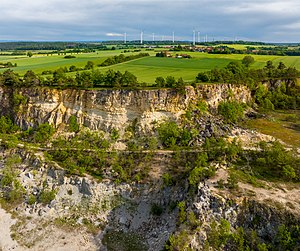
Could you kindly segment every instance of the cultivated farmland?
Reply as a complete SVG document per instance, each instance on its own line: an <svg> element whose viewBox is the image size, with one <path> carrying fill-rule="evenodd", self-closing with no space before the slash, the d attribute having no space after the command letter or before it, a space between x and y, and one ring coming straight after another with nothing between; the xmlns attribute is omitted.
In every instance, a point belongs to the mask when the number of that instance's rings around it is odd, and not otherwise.
<svg viewBox="0 0 300 251"><path fill-rule="evenodd" d="M165 58L155 57L156 52L160 50L160 49L149 51L143 49L141 52L148 52L150 56L106 67L99 67L99 69L105 71L109 69L118 70L122 72L129 71L138 77L138 80L142 82L153 83L156 77L160 76L164 77L169 76L173 76L176 78L182 77L186 81L193 81L199 72L210 70L214 68L222 68L232 61L240 61L246 55L242 54L212 54L197 52L172 52L171 54L175 56L177 54L186 53L192 56L192 59L176 58ZM0 62L10 62L18 65L12 69L21 75L25 74L27 70L33 70L35 73L40 74L44 71L50 70L53 71L61 67L65 67L69 68L72 64L78 68L82 68L86 65L87 61L91 61L96 65L100 64L109 57L119 55L124 51L120 50L110 50L106 51L100 51L89 53L72 54L76 58L66 59L64 58L65 54L56 55L42 55L36 54L30 58L26 56L0 56ZM262 68L269 59L276 65L281 61L288 66L293 66L300 70L300 56L295 56L291 57L287 56L252 55L256 62L250 67L257 68ZM131 52L124 53L124 55L137 54L140 52ZM0 68L0 72L6 70ZM76 73L67 73L73 75Z"/></svg>

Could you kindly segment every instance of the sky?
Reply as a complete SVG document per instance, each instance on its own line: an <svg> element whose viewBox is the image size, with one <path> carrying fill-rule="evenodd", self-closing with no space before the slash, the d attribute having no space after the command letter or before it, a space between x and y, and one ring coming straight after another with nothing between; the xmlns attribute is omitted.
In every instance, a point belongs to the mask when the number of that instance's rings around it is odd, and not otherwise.
<svg viewBox="0 0 300 251"><path fill-rule="evenodd" d="M143 31L143 40L152 40L154 35L154 40L171 39L174 31L176 40L193 40L193 29L196 34L196 42L198 38L198 31L201 42L207 34L208 40L242 40L272 42L300 42L300 0L294 0L174 0L85 0L0 0L0 40L37 41L86 41L119 40L124 39L124 33L127 33L127 40L139 40L141 31Z"/></svg>

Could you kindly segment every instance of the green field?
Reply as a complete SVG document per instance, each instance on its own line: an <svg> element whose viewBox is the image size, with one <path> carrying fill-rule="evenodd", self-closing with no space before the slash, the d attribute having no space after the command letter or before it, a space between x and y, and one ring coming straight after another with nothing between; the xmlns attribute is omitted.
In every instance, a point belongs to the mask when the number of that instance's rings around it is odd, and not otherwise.
<svg viewBox="0 0 300 251"><path fill-rule="evenodd" d="M93 53L88 53L72 54L77 58L65 59L64 56L66 55L35 55L30 58L26 56L0 56L0 62L6 62L17 63L17 67L13 68L14 71L22 75L26 73L27 70L33 70L34 72L39 74L46 70L55 70L61 67L65 67L65 66L69 68L71 65L75 65L77 67L84 67L88 61L93 61L96 65L101 63L108 57L121 54L121 50L117 50L113 51L101 51ZM136 54L138 53L127 53L124 55ZM0 69L0 71L4 71L6 69Z"/></svg>
<svg viewBox="0 0 300 251"><path fill-rule="evenodd" d="M155 78L159 76L173 76L176 78L182 77L186 81L193 81L198 73L202 71L207 71L212 69L216 67L223 67L227 65L232 60L228 59L201 58L185 59L169 58L147 57L121 64L108 67L105 67L105 69L112 69L122 71L128 70L138 77L139 80L150 83L154 82Z"/></svg>
<svg viewBox="0 0 300 251"><path fill-rule="evenodd" d="M232 61L242 60L245 55L241 54L210 54L198 52L189 52L193 59L163 58L155 57L156 51L141 51L144 52L148 52L151 56L130 61L116 65L98 68L104 71L110 69L124 71L129 71L136 75L141 82L153 83L156 77L160 76L164 77L169 76L173 76L176 78L182 77L186 81L193 81L199 72L210 70L214 68L220 68L225 66ZM93 61L96 65L101 63L108 57L121 54L122 50L111 50L109 51L101 51L90 53L73 54L77 58L69 59L65 59L63 55L35 55L30 58L26 56L0 56L0 62L5 62L9 61L13 63L17 63L17 67L13 68L14 71L22 75L28 70L32 70L38 74L39 74L46 70L54 70L60 67L65 67L69 68L72 65L83 68L87 61ZM281 61L285 63L288 66L293 66L300 70L300 56L289 57L287 56L277 56L253 55L255 62L252 66L254 68L260 68L264 66L266 61L270 60L277 64ZM185 52L174 52L174 54L187 53ZM123 54L128 55L133 54L133 52ZM4 71L6 69L0 69L0 72Z"/></svg>

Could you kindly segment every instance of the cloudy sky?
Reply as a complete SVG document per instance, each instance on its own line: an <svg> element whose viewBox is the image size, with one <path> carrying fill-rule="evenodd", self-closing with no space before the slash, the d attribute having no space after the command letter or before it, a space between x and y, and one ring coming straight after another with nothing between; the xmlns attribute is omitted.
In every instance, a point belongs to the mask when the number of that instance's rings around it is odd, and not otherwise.
<svg viewBox="0 0 300 251"><path fill-rule="evenodd" d="M172 0L85 0L0 0L0 40L49 40L53 41L64 40L78 40L76 41L121 39L126 31L128 40L139 39L140 30L144 30L144 39L151 40L154 32L156 40L165 39L171 39L174 31L176 39L185 40L193 40L193 30L199 31L201 41L206 33L209 40L231 40L238 39L277 42L300 42L300 0L294 0Z"/></svg>

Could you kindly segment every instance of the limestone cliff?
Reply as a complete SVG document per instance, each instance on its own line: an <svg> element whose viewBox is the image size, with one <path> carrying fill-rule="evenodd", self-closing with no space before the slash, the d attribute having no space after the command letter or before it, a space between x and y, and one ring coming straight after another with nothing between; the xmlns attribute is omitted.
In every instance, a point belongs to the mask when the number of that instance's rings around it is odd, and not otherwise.
<svg viewBox="0 0 300 251"><path fill-rule="evenodd" d="M250 102L251 98L250 91L245 87L226 84L214 84L212 85L200 85L195 88L191 87L186 87L185 94L180 94L176 90L168 89L146 90L89 90L67 89L63 90L48 88L22 88L13 90L9 88L0 88L0 100L2 113L12 112L16 122L21 128L25 129L39 123L48 122L57 128L62 124L67 124L71 115L75 115L79 124L88 127L93 130L108 130L112 128L122 129L132 121L137 120L140 122L142 129L146 128L154 121L158 121L165 118L175 118L181 115L189 105L195 103L200 100L206 101L211 111L215 110L220 102L229 98L245 103ZM19 100L15 100L16 94Z"/></svg>

